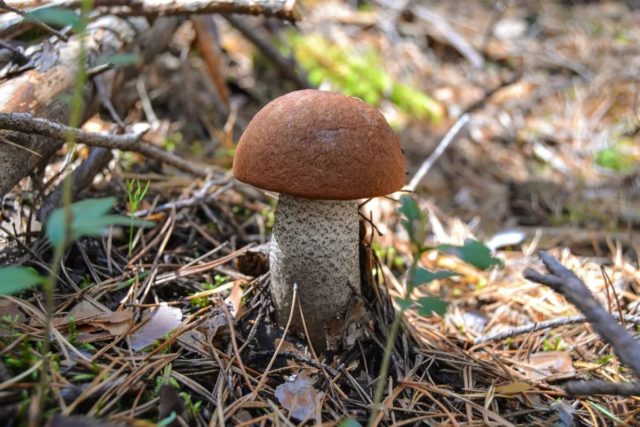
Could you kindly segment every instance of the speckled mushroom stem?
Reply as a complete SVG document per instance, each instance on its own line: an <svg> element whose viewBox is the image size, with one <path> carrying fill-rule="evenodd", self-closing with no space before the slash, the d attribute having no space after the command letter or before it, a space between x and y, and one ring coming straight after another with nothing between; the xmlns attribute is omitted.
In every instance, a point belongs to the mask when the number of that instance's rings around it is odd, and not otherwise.
<svg viewBox="0 0 640 427"><path fill-rule="evenodd" d="M294 283L298 285L298 299L303 312L307 329L315 349L320 352L326 348L326 333L332 319L343 318L354 296L354 291L360 293L359 248L359 221L357 200L342 201L305 199L281 194L277 204L270 251L271 293L279 323L285 326L291 309ZM305 332L297 309L290 329L295 332Z"/></svg>

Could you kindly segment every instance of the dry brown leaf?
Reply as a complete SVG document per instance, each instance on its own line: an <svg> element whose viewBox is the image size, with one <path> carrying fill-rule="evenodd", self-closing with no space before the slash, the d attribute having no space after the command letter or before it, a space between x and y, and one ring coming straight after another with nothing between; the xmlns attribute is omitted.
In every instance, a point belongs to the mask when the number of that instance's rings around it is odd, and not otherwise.
<svg viewBox="0 0 640 427"><path fill-rule="evenodd" d="M125 310L124 311L105 313L97 317L98 318L87 321L88 324L92 325L105 330L116 336L125 334L133 324L133 313Z"/></svg>
<svg viewBox="0 0 640 427"><path fill-rule="evenodd" d="M534 353L530 355L528 363L524 366L519 367L524 371L525 378L530 379L537 380L556 374L572 374L575 372L570 355L564 351L551 351L545 352Z"/></svg>
<svg viewBox="0 0 640 427"><path fill-rule="evenodd" d="M509 395L516 394L528 391L534 389L532 385L522 381L517 381L501 386L495 387L495 391L500 394L505 394Z"/></svg>
<svg viewBox="0 0 640 427"><path fill-rule="evenodd" d="M197 353L205 357L209 357L210 354L203 344L207 342L205 334L195 329L191 329L186 331L177 337L177 340L180 346L189 351Z"/></svg>
<svg viewBox="0 0 640 427"><path fill-rule="evenodd" d="M64 319L68 322L72 316L76 322L96 316L103 314L105 311L94 304L87 300L84 300L76 305L72 308Z"/></svg>
<svg viewBox="0 0 640 427"><path fill-rule="evenodd" d="M294 344L289 342L285 340L284 341L280 338L276 338L274 342L274 344L276 348L280 348L280 351L284 351L299 355L300 356L305 358L305 354L297 348Z"/></svg>
<svg viewBox="0 0 640 427"><path fill-rule="evenodd" d="M72 321L77 331L77 335L76 340L81 343L93 342L105 340L125 334L130 329L133 324L133 312L126 310L114 312L98 306L90 301L86 300L74 306L67 315L61 318L54 319L54 325L58 328L67 328Z"/></svg>

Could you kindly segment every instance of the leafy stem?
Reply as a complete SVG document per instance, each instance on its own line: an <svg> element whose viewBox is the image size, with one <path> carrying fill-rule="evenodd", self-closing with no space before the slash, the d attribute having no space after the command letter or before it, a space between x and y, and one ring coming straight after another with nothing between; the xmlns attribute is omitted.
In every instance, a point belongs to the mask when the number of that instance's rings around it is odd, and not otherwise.
<svg viewBox="0 0 640 427"><path fill-rule="evenodd" d="M384 349L384 353L374 394L373 405L374 410L371 411L368 423L369 426L373 426L380 410L383 410L380 407L382 397L386 383L386 376L389 368L391 356L393 352L393 348L395 344L395 340L401 324L405 309L401 308L396 314L390 328L389 334Z"/></svg>
<svg viewBox="0 0 640 427"><path fill-rule="evenodd" d="M388 334L374 394L372 410L368 422L369 427L375 426L381 407L381 402L385 387L391 358L394 351L394 347L405 312L410 309L415 309L420 316L429 316L434 314L443 315L447 309L447 303L440 298L430 296L415 298L412 292L418 287L435 280L442 280L455 276L456 272L446 271L431 271L418 266L422 255L429 250L436 250L456 256L465 262L483 270L500 264L499 260L492 257L491 252L486 246L475 240L467 241L464 246L442 245L435 247L425 246L427 219L425 213L421 211L416 201L411 197L403 196L400 201L399 213L401 217L401 223L407 234L411 243L411 263L406 279L404 296L396 299L398 308Z"/></svg>

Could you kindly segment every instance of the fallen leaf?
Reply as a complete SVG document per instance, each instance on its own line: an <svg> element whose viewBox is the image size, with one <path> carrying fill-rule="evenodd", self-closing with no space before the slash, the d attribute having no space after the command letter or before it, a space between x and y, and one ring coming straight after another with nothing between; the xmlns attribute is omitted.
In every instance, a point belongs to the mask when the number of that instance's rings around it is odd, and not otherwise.
<svg viewBox="0 0 640 427"><path fill-rule="evenodd" d="M532 353L529 357L529 361L525 366L521 366L525 376L528 379L538 380L556 374L571 374L575 373L570 355L566 352L562 351L550 351L546 352Z"/></svg>
<svg viewBox="0 0 640 427"><path fill-rule="evenodd" d="M103 314L105 311L94 304L87 300L84 300L76 305L72 308L64 319L68 321L72 316L76 322L79 321Z"/></svg>
<svg viewBox="0 0 640 427"><path fill-rule="evenodd" d="M130 336L130 346L133 351L138 351L150 345L155 341L179 326L182 320L182 313L179 308L169 307L164 302L159 307L152 309L144 318L148 320L135 332Z"/></svg>
<svg viewBox="0 0 640 427"><path fill-rule="evenodd" d="M86 300L79 303L72 308L66 316L54 319L54 324L56 328L63 329L69 327L69 323L74 323L77 334L76 340L80 343L96 342L110 339L114 337L126 334L133 324L133 312L126 310L114 312L104 307Z"/></svg>
<svg viewBox="0 0 640 427"><path fill-rule="evenodd" d="M315 420L317 409L323 394L317 391L313 386L313 380L301 374L292 376L284 383L279 385L275 391L275 396L283 407L288 410L291 417L301 421L306 420Z"/></svg>
<svg viewBox="0 0 640 427"><path fill-rule="evenodd" d="M496 387L495 390L497 393L510 395L525 392L534 388L533 386L525 382L521 381L516 381L511 383L501 386Z"/></svg>

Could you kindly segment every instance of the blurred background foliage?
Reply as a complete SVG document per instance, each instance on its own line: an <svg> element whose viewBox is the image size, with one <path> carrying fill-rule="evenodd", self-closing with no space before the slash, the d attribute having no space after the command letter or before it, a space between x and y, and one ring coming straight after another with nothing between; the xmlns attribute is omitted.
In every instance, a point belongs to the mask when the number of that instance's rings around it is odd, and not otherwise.
<svg viewBox="0 0 640 427"><path fill-rule="evenodd" d="M297 31L288 31L286 37L296 59L307 74L310 83L316 86L327 86L332 90L336 90L348 95L357 97L374 106L380 106L383 100L388 100L404 113L416 119L427 119L437 123L443 119L444 110L441 104L426 93L393 78L384 68L379 52L372 48L357 49L353 47L342 46L329 40L318 33L303 34Z"/></svg>

